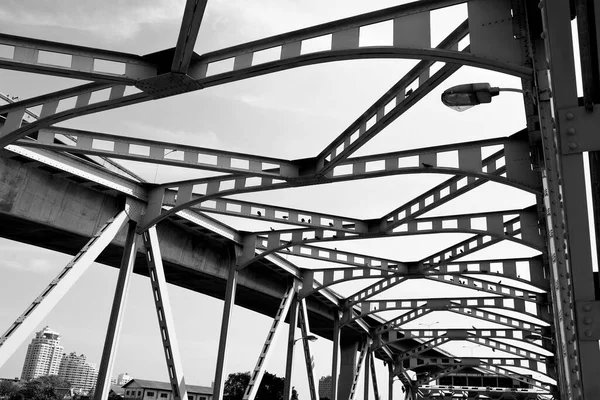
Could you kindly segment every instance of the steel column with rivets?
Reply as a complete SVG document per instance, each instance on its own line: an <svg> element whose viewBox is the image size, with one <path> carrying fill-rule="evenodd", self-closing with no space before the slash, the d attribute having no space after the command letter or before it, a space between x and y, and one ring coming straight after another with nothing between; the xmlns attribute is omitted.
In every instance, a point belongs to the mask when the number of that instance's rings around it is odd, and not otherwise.
<svg viewBox="0 0 600 400"><path fill-rule="evenodd" d="M96 384L94 394L94 400L107 400L110 388L110 377L112 370L115 355L118 344L120 330L125 309L130 278L133 272L135 261L137 238L136 230L137 224L135 221L129 221L125 245L121 262L111 313L109 320L105 342Z"/></svg>
<svg viewBox="0 0 600 400"><path fill-rule="evenodd" d="M544 150L545 165L542 172L545 183L545 206L547 213L548 233L551 258L551 272L554 301L556 333L561 357L559 378L561 382L561 399L594 399L600 391L600 383L596 377L600 368L600 351L597 338L586 337L586 328L579 323L599 318L596 312L592 317L584 317L586 302L594 302L597 297L592 266L586 187L583 166L583 153L566 153L561 138L596 135L595 129L579 129L575 116L566 111L578 107L569 3L556 0L546 0L539 3L543 25L541 36L543 46L536 46L537 67L541 133ZM577 145L576 140L568 139L567 148L573 150ZM545 65L548 76L543 76L544 72L539 65Z"/></svg>

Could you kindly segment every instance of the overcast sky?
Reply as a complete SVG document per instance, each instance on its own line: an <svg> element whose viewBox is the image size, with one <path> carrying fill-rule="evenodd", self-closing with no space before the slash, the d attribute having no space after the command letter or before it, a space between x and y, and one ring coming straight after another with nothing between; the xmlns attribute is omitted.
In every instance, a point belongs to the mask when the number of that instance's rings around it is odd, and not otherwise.
<svg viewBox="0 0 600 400"><path fill-rule="evenodd" d="M291 159L315 156L417 62L408 60L356 60L303 67L68 121L63 126ZM143 55L175 46L184 2L171 0L81 2L75 1L4 0L0 6L1 32ZM494 86L520 87L517 78L465 66L355 154L363 155L511 135L526 126L519 94L507 94L494 98L494 102L459 114L443 106L439 100L441 91L458 83L489 82ZM392 1L305 1L269 0L254 2L236 0L215 0L208 3L196 48L200 53L396 4ZM449 177L445 175L421 174L414 176L401 176L243 195L238 198L360 218L377 218ZM39 327L46 325L61 333L65 351L85 354L91 362L99 362L117 271L95 263ZM169 286L187 383L210 385L214 375L222 302L196 293ZM0 239L0 305L0 330L9 326L71 258L65 255ZM114 373L127 372L135 378L168 380L147 278L133 277ZM251 371L271 323L270 319L236 307L233 317L227 372ZM335 247L402 260L417 260L470 236L446 234L339 243ZM478 212L526 207L534 203L533 196L502 185L488 183L457 201L451 201L430 214ZM73 80L0 70L0 92L25 98L80 84ZM466 7L460 6L432 13L432 40L434 45L466 18ZM181 169L126 163L150 182L165 182L201 176ZM322 338L314 344L316 377L330 374L331 343ZM476 258L536 255L535 251L510 243L503 243L478 254ZM407 298L432 296L440 286L414 281L400 286L394 295ZM0 377L19 377L26 349L26 342L0 370ZM281 340L266 369L282 376L284 368L285 340ZM295 383L303 400L309 397L301 358L296 358ZM264 224L216 216L237 229L265 230ZM333 286L345 296L373 281L366 280L359 284ZM387 371L377 362L381 393L387 393ZM439 314L424 317L419 323L428 324L449 318ZM376 29L370 39L375 45L381 37ZM453 296L473 294L455 289ZM357 398L363 398L360 386Z"/></svg>

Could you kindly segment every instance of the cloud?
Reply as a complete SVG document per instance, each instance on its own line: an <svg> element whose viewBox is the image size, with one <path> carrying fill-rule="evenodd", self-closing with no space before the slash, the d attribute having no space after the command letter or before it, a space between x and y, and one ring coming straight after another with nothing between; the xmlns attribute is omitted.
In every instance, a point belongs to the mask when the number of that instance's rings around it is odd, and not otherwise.
<svg viewBox="0 0 600 400"><path fill-rule="evenodd" d="M24 255L20 260L12 259L8 259L0 260L0 269L18 271L25 272L46 273L58 270L57 269L57 265L53 263L46 259L38 258L29 258Z"/></svg>
<svg viewBox="0 0 600 400"><path fill-rule="evenodd" d="M0 12L0 22L15 23L23 25L36 26L56 27L84 31L106 38L123 39L134 37L144 25L161 23L181 20L185 0L148 0L141 2L124 2L116 0L103 1L101 7L95 2L41 2L30 0L19 1L9 0Z"/></svg>
<svg viewBox="0 0 600 400"><path fill-rule="evenodd" d="M184 144L201 147L219 148L220 140L216 132L210 131L201 131L195 132L179 129L169 129L137 122L126 121L126 124L129 135L142 138L180 144Z"/></svg>

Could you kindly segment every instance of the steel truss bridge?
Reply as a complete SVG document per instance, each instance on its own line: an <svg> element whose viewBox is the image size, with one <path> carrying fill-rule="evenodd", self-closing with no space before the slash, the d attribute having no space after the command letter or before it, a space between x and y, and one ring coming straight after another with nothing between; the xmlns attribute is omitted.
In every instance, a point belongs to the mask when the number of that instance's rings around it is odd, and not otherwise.
<svg viewBox="0 0 600 400"><path fill-rule="evenodd" d="M312 400L317 398L308 337L311 333L333 340L331 399L354 399L358 380L363 380L364 398L380 398L373 360L384 360L389 370L389 399L397 398L391 382L399 379L408 398L529 399L597 399L600 392L600 314L598 277L592 266L592 253L599 249L590 239L590 227L599 228L598 213L587 215L587 204L598 207L598 154L600 138L592 132L600 125L595 107L600 95L597 15L600 5L594 0L423 0L346 18L203 54L193 52L207 1L187 0L176 47L144 56L2 34L0 68L89 81L82 85L22 100L2 96L0 208L2 237L73 254L74 258L0 338L0 366L15 351L94 260L121 268L103 352L95 399L105 399L130 276L134 271L150 277L167 366L175 400L188 398L166 287L169 282L223 299L224 303L213 399L222 400L228 331L233 302L274 318L244 398L254 399L274 339L285 321L300 327ZM124 135L55 127L58 122L311 64L366 58L412 58L420 61L316 156L307 159L290 160L128 137ZM472 66L517 76L522 84L526 126L501 138L355 157L354 153L463 66ZM439 185L373 220L233 199L233 195L415 173L447 174L449 178ZM471 237L415 262L333 249L320 243L425 234L429 233L469 233ZM536 195L536 205L523 209L428 217L428 212L487 183L496 182ZM150 184L120 165L116 159L216 172L209 178ZM376 299L411 278L471 289L474 297L435 297L424 299ZM431 12L467 2L468 17L434 48L431 43ZM460 260L502 241L512 241L539 252L534 258ZM437 311L448 311L468 321L469 328L406 329L405 324ZM487 358L459 357L437 348L456 339L497 350L504 356ZM289 229L238 231L209 216L218 214L288 225ZM390 46L361 46L362 27L393 21ZM378 280L347 297L336 294L331 285L366 278ZM289 398L295 328L289 330L285 395ZM330 36L327 50L302 52L305 41ZM574 60L571 21L576 15L580 60ZM324 263L322 268L306 268L284 256ZM583 96L577 95L575 63L581 63ZM268 48L278 55L272 60L260 63L255 56ZM457 153L457 165L443 165L440 154ZM583 164L590 162L591 179L585 180ZM497 146L495 153L483 156L483 148ZM495 329L477 327L481 321L499 326ZM508 378L517 385L502 386L500 377ZM98 92L108 93L105 99L93 101ZM48 62L59 54L63 63Z"/></svg>

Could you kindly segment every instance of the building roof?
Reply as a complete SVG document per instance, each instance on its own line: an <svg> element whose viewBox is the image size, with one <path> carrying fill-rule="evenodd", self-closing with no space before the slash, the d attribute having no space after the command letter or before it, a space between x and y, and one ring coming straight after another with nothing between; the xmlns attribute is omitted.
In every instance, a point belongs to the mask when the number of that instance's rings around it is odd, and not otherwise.
<svg viewBox="0 0 600 400"><path fill-rule="evenodd" d="M118 384L111 384L110 386L110 390L119 395L122 395L124 392L124 390L122 386Z"/></svg>
<svg viewBox="0 0 600 400"><path fill-rule="evenodd" d="M140 387L146 389L151 389L167 391L171 391L171 387L170 383L157 381L147 380L138 379L136 378L123 385L123 388L128 388L137 386L135 384ZM186 384L186 388L189 393L209 395L213 395L213 388L211 387L202 386Z"/></svg>

